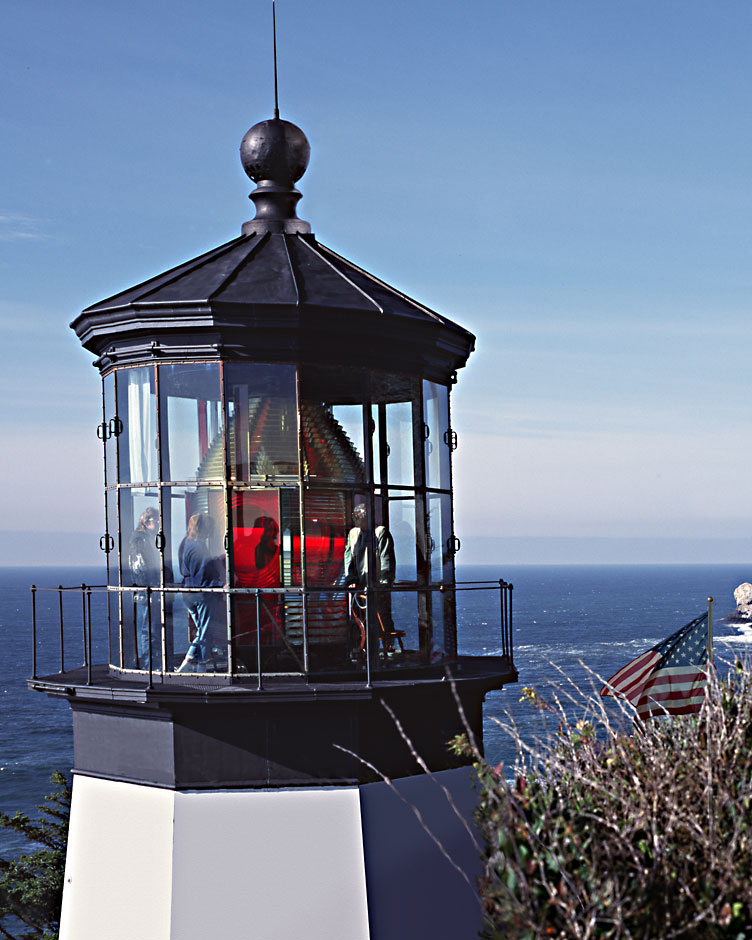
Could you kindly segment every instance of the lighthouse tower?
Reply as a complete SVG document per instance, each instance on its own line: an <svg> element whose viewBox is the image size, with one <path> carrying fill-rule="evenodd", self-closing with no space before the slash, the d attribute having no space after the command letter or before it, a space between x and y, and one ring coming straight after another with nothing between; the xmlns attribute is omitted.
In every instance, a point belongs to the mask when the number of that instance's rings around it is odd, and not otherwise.
<svg viewBox="0 0 752 940"><path fill-rule="evenodd" d="M446 744L467 726L481 747L484 694L516 679L511 643L511 587L501 580L488 595L490 643L501 654L479 658L457 654L457 610L462 588L455 579L451 456L458 440L450 422L450 391L474 346L474 336L322 245L295 212L310 147L301 129L277 117L254 125L242 139L241 158L254 189L255 216L232 241L84 310L71 325L102 375L106 529L100 542L107 558L106 614L89 622L89 633L106 632L108 659L29 680L32 688L68 699L74 722L74 787L61 928L61 940L334 940L476 937L482 915L473 890L478 853L467 824L474 800L470 771Z"/></svg>

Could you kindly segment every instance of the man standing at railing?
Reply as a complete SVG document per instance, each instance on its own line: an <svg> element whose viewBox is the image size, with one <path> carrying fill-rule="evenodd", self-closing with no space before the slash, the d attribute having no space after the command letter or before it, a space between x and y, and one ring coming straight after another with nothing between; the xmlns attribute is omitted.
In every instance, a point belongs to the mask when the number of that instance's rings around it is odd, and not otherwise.
<svg viewBox="0 0 752 940"><path fill-rule="evenodd" d="M382 589L375 593L376 602L371 609L371 616L378 621L378 634L382 639L385 652L393 652L394 626L391 611L391 594L389 590L395 579L396 562L393 536L385 526L376 526L373 532L372 549L375 562L375 571L371 585ZM371 534L368 527L368 515L366 505L361 503L355 506L352 515L353 527L348 534L345 546L344 559L345 584L350 588L361 589L368 586L368 545ZM365 614L360 595L351 596L352 609L361 604L361 615L353 611L356 620L360 623Z"/></svg>
<svg viewBox="0 0 752 940"><path fill-rule="evenodd" d="M160 583L160 555L155 543L159 525L159 513L157 507L149 507L141 514L138 524L131 537L129 545L128 562L134 587L158 587ZM149 606L146 592L135 592L136 606L137 668L149 668ZM152 615L152 647L155 660L158 655L159 647L160 621L158 604L153 604Z"/></svg>

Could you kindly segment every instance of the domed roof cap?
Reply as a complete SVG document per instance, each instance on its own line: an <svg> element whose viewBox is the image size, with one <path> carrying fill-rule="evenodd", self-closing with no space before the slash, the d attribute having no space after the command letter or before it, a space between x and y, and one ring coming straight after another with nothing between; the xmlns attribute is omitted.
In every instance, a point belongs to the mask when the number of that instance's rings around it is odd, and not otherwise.
<svg viewBox="0 0 752 940"><path fill-rule="evenodd" d="M291 122L277 118L273 118L256 123L250 128L243 137L240 147L241 160L244 170L251 180L259 184L262 180L272 181L280 185L290 187L302 177L306 170L310 157L310 145L303 131Z"/></svg>
<svg viewBox="0 0 752 940"><path fill-rule="evenodd" d="M310 158L310 146L305 134L299 127L278 117L275 112L275 117L259 122L251 127L243 137L240 148L241 161L245 172L258 186L248 197L255 203L256 213L255 218L241 227L243 235L262 234L270 232L293 234L310 233L310 224L297 218L296 207L301 195L294 185L304 174Z"/></svg>

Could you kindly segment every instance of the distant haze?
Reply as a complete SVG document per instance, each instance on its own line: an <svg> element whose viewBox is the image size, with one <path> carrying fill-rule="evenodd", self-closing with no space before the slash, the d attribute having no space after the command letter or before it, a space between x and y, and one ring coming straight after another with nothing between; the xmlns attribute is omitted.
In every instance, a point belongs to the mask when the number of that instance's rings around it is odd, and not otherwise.
<svg viewBox="0 0 752 940"><path fill-rule="evenodd" d="M462 539L461 549L457 556L457 565L495 565L499 567L499 577L504 577L504 565L525 564L726 564L749 562L752 581L752 538L705 539L673 538L584 538L470 536ZM51 566L104 566L104 555L99 548L99 535L79 532L7 532L0 532L0 566L46 567Z"/></svg>

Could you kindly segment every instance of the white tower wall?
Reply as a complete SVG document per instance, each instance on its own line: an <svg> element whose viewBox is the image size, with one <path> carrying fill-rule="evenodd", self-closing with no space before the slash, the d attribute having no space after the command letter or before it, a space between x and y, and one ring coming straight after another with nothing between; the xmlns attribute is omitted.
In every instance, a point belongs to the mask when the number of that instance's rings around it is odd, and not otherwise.
<svg viewBox="0 0 752 940"><path fill-rule="evenodd" d="M475 940L480 924L480 907L473 885L479 867L478 852L457 813L469 817L475 800L467 768L434 775L452 792L452 807L435 781L425 776L402 778L391 788L381 782L359 786L229 791L177 791L75 774L60 940L298 940L414 940L422 935L435 940ZM426 828L439 840L454 864L448 861Z"/></svg>

